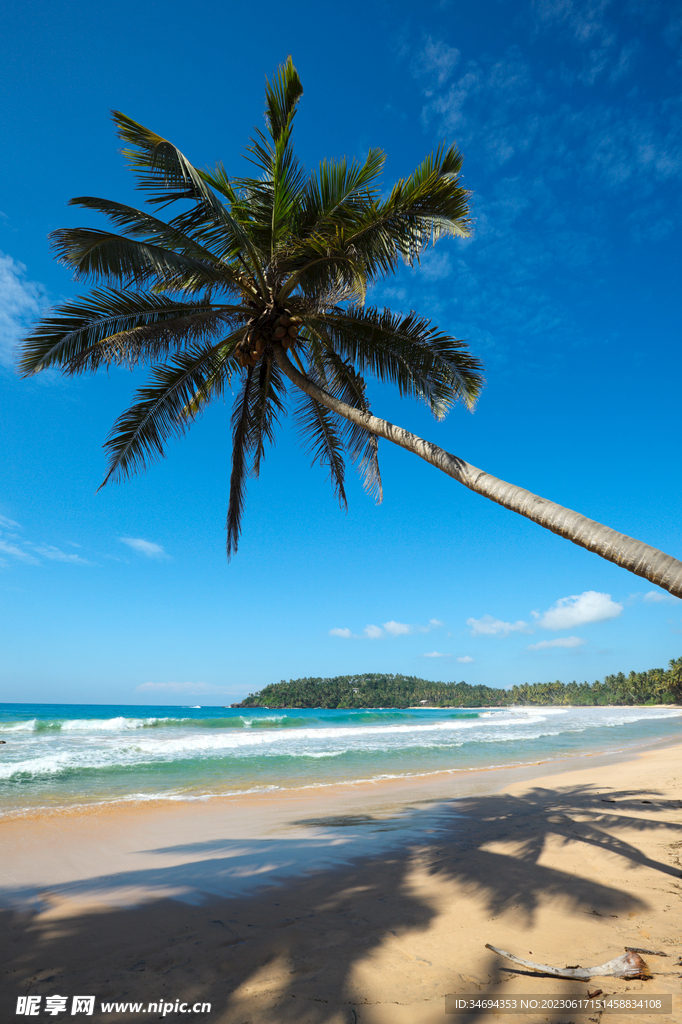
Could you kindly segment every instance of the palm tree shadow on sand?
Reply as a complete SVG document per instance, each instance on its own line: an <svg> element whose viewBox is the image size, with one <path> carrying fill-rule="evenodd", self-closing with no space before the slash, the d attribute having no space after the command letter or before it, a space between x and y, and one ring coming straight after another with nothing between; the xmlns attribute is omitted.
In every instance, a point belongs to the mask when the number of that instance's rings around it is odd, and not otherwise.
<svg viewBox="0 0 682 1024"><path fill-rule="evenodd" d="M352 832L366 852L328 870L310 870L231 898L216 895L234 866L234 846L229 839L163 848L163 852L198 856L184 865L86 880L85 888L141 886L151 895L145 905L125 908L96 906L64 916L4 910L1 940L9 1014L2 1019L13 1019L17 995L95 992L99 1000L211 1002L212 1012L191 1019L234 1024L342 1024L377 1020L378 1004L413 1007L415 1020L444 1019L443 995L462 990L457 964L429 962L412 951L442 912L453 909L453 882L467 894L475 893L492 918L512 913L521 938L547 900L559 900L566 914L621 915L646 909L646 902L631 892L538 863L551 840L592 847L667 876L680 877L680 869L650 858L636 845L609 833L624 828L642 833L667 830L678 835L682 825L650 818L642 801L657 800L653 794L633 790L610 794L609 801L590 787L536 789L524 795L494 794L440 804L426 815L413 809L390 821L365 815L308 820L331 842ZM479 993L493 992L510 970L481 948L472 957L474 979ZM166 897L180 876L210 897L193 906ZM444 883L442 902L424 898L413 884L415 869ZM296 840L279 837L267 845L271 865L285 863ZM239 843L241 870L262 853L263 843ZM513 853L492 851L486 847L497 842L513 842ZM5 887L5 900L17 903L27 894ZM126 1021L155 1019L147 1011L119 1018ZM393 846L377 833L396 829ZM386 965L385 984L378 969L372 976L372 963ZM58 904L63 895L56 887L50 897ZM557 980L556 992L567 990L565 984ZM492 923L488 942L497 940Z"/></svg>

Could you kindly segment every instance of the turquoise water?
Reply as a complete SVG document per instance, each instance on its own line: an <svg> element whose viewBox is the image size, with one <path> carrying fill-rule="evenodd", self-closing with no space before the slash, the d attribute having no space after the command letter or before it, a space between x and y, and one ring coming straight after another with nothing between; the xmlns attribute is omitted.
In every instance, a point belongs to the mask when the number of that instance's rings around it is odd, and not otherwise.
<svg viewBox="0 0 682 1024"><path fill-rule="evenodd" d="M522 764L577 754L631 749L654 741L682 738L682 708L562 708L363 710L304 710L232 709L213 707L0 704L0 787L0 814L112 801L209 799L213 795L305 787Z"/></svg>

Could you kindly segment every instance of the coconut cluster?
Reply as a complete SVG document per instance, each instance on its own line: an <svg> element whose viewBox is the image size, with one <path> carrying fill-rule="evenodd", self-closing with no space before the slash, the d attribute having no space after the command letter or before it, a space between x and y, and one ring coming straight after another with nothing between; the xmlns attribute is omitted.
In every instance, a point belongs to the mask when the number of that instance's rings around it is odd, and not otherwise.
<svg viewBox="0 0 682 1024"><path fill-rule="evenodd" d="M260 321L253 323L247 335L237 346L236 355L237 360L241 366L245 367L258 365L271 342L278 341L286 351L297 337L302 318L285 312L277 317L264 322Z"/></svg>

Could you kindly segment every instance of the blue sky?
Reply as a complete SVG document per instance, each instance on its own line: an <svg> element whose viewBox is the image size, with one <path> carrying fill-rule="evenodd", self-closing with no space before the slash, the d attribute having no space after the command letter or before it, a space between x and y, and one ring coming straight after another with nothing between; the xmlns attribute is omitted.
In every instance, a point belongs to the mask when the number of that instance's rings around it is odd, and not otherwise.
<svg viewBox="0 0 682 1024"><path fill-rule="evenodd" d="M45 235L57 227L96 221L66 204L83 193L140 204L107 113L117 108L173 140L198 167L224 161L229 172L243 173L242 147L262 118L264 78L291 52L305 86L295 130L299 152L311 168L323 156L363 157L371 144L387 152L386 184L406 173L442 139L460 144L476 225L471 240L439 243L416 271L406 270L374 289L373 302L422 312L468 343L486 365L488 385L474 415L456 408L443 424L375 382L369 390L374 410L491 472L680 557L680 245L682 149L682 3L563 0L420 4L366 2L337 9L304 0L293 11L265 0L256 17L245 5L164 3L60 4L37 0L4 12L2 135L4 155L0 193L0 378L4 459L0 484L1 688L3 701L223 704L280 678L383 670L498 686L543 680L596 679L608 672L661 666L682 653L682 604L641 580L465 490L407 453L380 443L385 499L377 508L353 480L347 516L335 505L323 470L311 468L287 426L250 489L243 541L231 564L223 553L229 477L229 405L217 405L143 477L96 493L105 471L101 443L142 377L116 369L93 378L66 380L50 373L23 382L13 370L13 345L43 308L87 291L51 258Z"/></svg>

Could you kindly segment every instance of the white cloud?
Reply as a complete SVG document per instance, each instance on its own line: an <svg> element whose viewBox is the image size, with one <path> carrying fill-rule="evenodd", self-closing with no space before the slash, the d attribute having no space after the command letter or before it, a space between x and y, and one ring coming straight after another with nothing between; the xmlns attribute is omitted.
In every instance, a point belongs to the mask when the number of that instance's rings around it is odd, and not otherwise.
<svg viewBox="0 0 682 1024"><path fill-rule="evenodd" d="M677 601L679 599L668 593L660 591L650 591L644 595L643 600L647 603L655 603Z"/></svg>
<svg viewBox="0 0 682 1024"><path fill-rule="evenodd" d="M543 613L532 610L531 614L541 629L562 630L594 622L599 622L617 617L623 612L623 605L612 600L610 594L591 591L587 591L579 595L573 595L559 599L553 607ZM467 618L467 625L471 627L471 635L495 635L506 636L513 632L530 633L535 631L525 621L507 622L485 614L481 619ZM543 649L548 646L563 647L577 646L581 642L577 637L567 638L572 642L546 642L532 646L528 649Z"/></svg>
<svg viewBox="0 0 682 1024"><path fill-rule="evenodd" d="M334 628L329 631L329 635L341 637L347 639L353 638L358 639L364 638L374 640L393 638L410 635L428 633L443 626L443 622L433 617L427 625L402 623L395 620L386 621L382 626L369 624L364 627L362 634L355 634L348 628Z"/></svg>
<svg viewBox="0 0 682 1024"><path fill-rule="evenodd" d="M474 658L468 655L460 657L456 659L458 663L468 664L474 662Z"/></svg>
<svg viewBox="0 0 682 1024"><path fill-rule="evenodd" d="M381 628L375 625L370 625L365 626L364 632L365 636L371 639L379 639L383 637L383 632Z"/></svg>
<svg viewBox="0 0 682 1024"><path fill-rule="evenodd" d="M32 320L39 315L46 304L45 293L42 285L25 279L26 267L0 251L0 364L9 367L14 366L16 344L27 331Z"/></svg>
<svg viewBox="0 0 682 1024"><path fill-rule="evenodd" d="M572 636L558 638L551 640L544 641L528 646L527 650L541 650L553 648L575 648L585 643L585 641L578 637Z"/></svg>
<svg viewBox="0 0 682 1024"><path fill-rule="evenodd" d="M422 50L413 58L411 69L415 77L422 77L435 81L435 85L443 85L450 76L460 57L460 51L449 46L441 40L434 40L428 35Z"/></svg>
<svg viewBox="0 0 682 1024"><path fill-rule="evenodd" d="M426 254L420 259L420 267L422 276L429 281L436 281L444 279L450 276L453 272L453 267L450 260L450 255L446 252L439 253L429 249Z"/></svg>
<svg viewBox="0 0 682 1024"><path fill-rule="evenodd" d="M134 538L120 537L119 540L137 552L149 558L161 560L170 558L161 545L139 538Z"/></svg>
<svg viewBox="0 0 682 1024"><path fill-rule="evenodd" d="M27 564L40 565L39 561L31 554L20 548L15 544L0 539L0 552L1 552Z"/></svg>
<svg viewBox="0 0 682 1024"><path fill-rule="evenodd" d="M610 0L534 0L532 7L540 22L566 25L570 33L582 47L597 39L605 37L606 46L612 41L610 32L605 26L603 16Z"/></svg>
<svg viewBox="0 0 682 1024"><path fill-rule="evenodd" d="M85 565L93 565L93 563L73 553L65 553L58 548L50 545L38 546L32 545L33 549L40 555L50 560Z"/></svg>
<svg viewBox="0 0 682 1024"><path fill-rule="evenodd" d="M613 601L610 594L591 591L587 591L580 595L572 595L558 600L555 605L538 618L538 624L541 628L556 630L571 628L589 623L598 622L618 617L623 612L623 605Z"/></svg>
<svg viewBox="0 0 682 1024"><path fill-rule="evenodd" d="M414 630L410 625L398 622L392 620L383 624L384 630L392 636L408 635Z"/></svg>
<svg viewBox="0 0 682 1024"><path fill-rule="evenodd" d="M480 635L501 635L505 636L512 632L533 633L526 622L520 620L515 623L504 622L487 614L480 619L471 618L467 619L467 625L471 627L471 633L473 636Z"/></svg>
<svg viewBox="0 0 682 1024"><path fill-rule="evenodd" d="M40 558L74 564L89 565L95 564L74 553L67 553L52 545L38 545L21 536L21 525L6 517L0 516L0 564L7 565L7 561L1 557L3 555L8 556L14 560L25 564L37 566L41 565Z"/></svg>
<svg viewBox="0 0 682 1024"><path fill-rule="evenodd" d="M441 628L444 624L442 621L435 619L430 619L428 625L414 624L407 624L394 621L384 622L383 629L390 635L396 637L398 636L428 633L435 629Z"/></svg>
<svg viewBox="0 0 682 1024"><path fill-rule="evenodd" d="M443 653L436 651L424 653L423 657L428 658L447 658L451 657L451 653Z"/></svg>
<svg viewBox="0 0 682 1024"><path fill-rule="evenodd" d="M229 692L229 688L203 682L147 682L136 686L136 692L151 693L175 693L189 695L193 695L210 694L221 695Z"/></svg>

